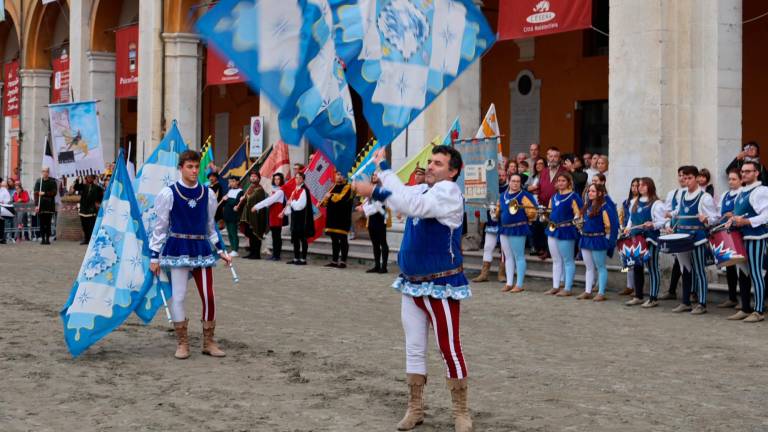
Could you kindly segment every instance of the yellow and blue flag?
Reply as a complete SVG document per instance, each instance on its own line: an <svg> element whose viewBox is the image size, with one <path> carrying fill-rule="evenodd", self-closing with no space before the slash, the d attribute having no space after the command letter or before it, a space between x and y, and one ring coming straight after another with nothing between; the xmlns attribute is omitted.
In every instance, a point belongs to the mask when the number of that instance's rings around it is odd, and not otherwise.
<svg viewBox="0 0 768 432"><path fill-rule="evenodd" d="M244 141L241 145L224 165L220 171L220 176L225 179L233 176L238 178L238 179L244 176L248 170L248 159L246 145Z"/></svg>

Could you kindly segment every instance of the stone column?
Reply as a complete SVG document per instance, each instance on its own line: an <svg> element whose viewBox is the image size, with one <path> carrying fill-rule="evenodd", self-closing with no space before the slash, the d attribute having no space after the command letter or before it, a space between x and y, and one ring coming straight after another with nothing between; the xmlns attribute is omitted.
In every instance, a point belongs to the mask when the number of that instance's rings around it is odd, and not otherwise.
<svg viewBox="0 0 768 432"><path fill-rule="evenodd" d="M162 138L163 92L163 43L160 36L162 29L162 2L156 1L139 1L139 47L138 60L139 66L137 136L136 150L137 162L139 166L144 162L144 157L148 157ZM181 130L182 134L187 134L192 131Z"/></svg>
<svg viewBox="0 0 768 432"><path fill-rule="evenodd" d="M69 33L70 85L74 96L74 100L79 101L92 98L88 92L89 82L89 61L88 57L90 32L91 27L90 16L93 0L80 0L82 1L70 2L69 15ZM102 137L104 132L102 129Z"/></svg>
<svg viewBox="0 0 768 432"><path fill-rule="evenodd" d="M106 163L115 159L117 146L116 137L116 124L117 108L115 94L115 54L110 52L99 52L87 51L86 56L87 61L86 78L86 86L81 93L89 99L99 100L97 104L101 137L103 145L104 159Z"/></svg>
<svg viewBox="0 0 768 432"><path fill-rule="evenodd" d="M163 38L165 45L165 118L168 126L173 119L177 120L179 128L188 144L194 148L199 149L201 145L200 138L200 116L198 112L201 101L201 86L199 81L198 64L198 54L199 38L196 34L182 33L163 33Z"/></svg>
<svg viewBox="0 0 768 432"><path fill-rule="evenodd" d="M21 85L21 114L22 126L21 159L21 176L23 184L32 186L34 179L39 176L42 165L45 139L48 132L49 119L47 105L50 100L50 89L52 70L33 70L25 69L20 71Z"/></svg>

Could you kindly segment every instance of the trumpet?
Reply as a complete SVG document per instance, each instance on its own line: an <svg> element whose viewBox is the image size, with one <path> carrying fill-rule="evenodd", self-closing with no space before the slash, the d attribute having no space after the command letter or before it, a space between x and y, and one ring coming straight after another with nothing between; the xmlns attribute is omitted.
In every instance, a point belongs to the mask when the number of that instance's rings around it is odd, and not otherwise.
<svg viewBox="0 0 768 432"><path fill-rule="evenodd" d="M577 217L570 220L564 221L560 223L549 222L548 228L550 232L554 232L557 228L559 224L560 225L571 223L574 225L579 232L582 232L583 227L584 223L584 219L581 217Z"/></svg>
<svg viewBox="0 0 768 432"><path fill-rule="evenodd" d="M540 205L538 206L521 205L516 198L511 200L508 204L508 209L511 215L515 215L521 209L536 209L538 216L544 212L551 212L551 210Z"/></svg>

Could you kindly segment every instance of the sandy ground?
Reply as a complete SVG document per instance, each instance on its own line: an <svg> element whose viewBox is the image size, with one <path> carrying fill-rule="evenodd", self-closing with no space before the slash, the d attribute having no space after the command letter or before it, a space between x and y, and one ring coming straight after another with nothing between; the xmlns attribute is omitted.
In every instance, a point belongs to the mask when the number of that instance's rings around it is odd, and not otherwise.
<svg viewBox="0 0 768 432"><path fill-rule="evenodd" d="M403 413L405 399L403 338L399 318L399 296L388 287L393 275L365 275L360 267L343 270L288 266L282 263L237 260L242 283L234 287L227 272L217 268L218 335L229 356L219 360L199 355L199 299L189 294L193 356L185 362L172 359L174 342L162 315L147 327L132 319L78 359L72 359L65 348L58 311L66 298L86 247L59 242L51 247L28 244L0 247L0 431L14 431L392 431ZM500 294L498 283L475 284L473 300L464 302L462 318L463 344L471 376L470 403L478 431L768 431L766 384L767 323L751 325L724 321L727 311L713 309L702 317L671 314L672 301L652 311L623 307L615 294L604 305L541 295L547 284L534 280L523 295ZM427 392L428 418L418 431L450 431L452 426L441 358L432 344Z"/></svg>

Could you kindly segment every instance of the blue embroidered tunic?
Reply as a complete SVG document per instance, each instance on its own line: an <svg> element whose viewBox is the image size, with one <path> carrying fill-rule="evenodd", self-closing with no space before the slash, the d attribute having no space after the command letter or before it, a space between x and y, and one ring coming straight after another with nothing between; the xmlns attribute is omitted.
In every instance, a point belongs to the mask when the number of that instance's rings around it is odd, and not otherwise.
<svg viewBox="0 0 768 432"><path fill-rule="evenodd" d="M545 231L547 236L556 238L562 240L573 240L578 239L578 232L572 220L580 215L580 209L582 205L582 200L576 193L570 191L564 194L558 192L550 199L549 206L552 210L550 216L550 226ZM550 229L553 223L555 227L554 231Z"/></svg>
<svg viewBox="0 0 768 432"><path fill-rule="evenodd" d="M537 213L535 208L538 204L534 196L528 192L522 189L516 193L511 192L507 189L501 194L500 203L500 220L501 226L499 230L500 235L511 236L527 236L531 234L530 226L529 224L535 220ZM509 205L515 199L520 207L516 214L512 215L509 209Z"/></svg>
<svg viewBox="0 0 768 432"><path fill-rule="evenodd" d="M698 215L706 215L708 223L714 223L720 218L711 195L697 188L695 192L691 193L686 190L682 192L676 212L674 212L673 224L676 232L691 234L697 246L707 242L707 238L706 225L698 219Z"/></svg>
<svg viewBox="0 0 768 432"><path fill-rule="evenodd" d="M461 251L461 226L463 221L464 199L458 186L453 181L440 181L430 188L426 185L405 186L391 170L384 170L378 175L383 185L376 188L372 198L384 202L393 212L397 212L408 216L403 239L398 257L398 263L402 273L393 284L393 288L403 294L418 297L428 296L440 299L454 299L459 300L471 297L469 282L463 272L463 257Z"/></svg>
<svg viewBox="0 0 768 432"><path fill-rule="evenodd" d="M219 243L219 238L214 225L214 217L217 205L216 197L208 188L198 184L191 188L185 186L180 181L171 186L163 188L157 196L154 208L157 218L150 241L150 248L152 252L152 260L166 267L210 267L215 265L217 254L211 249L211 243L215 243L218 250L223 250L223 244Z"/></svg>
<svg viewBox="0 0 768 432"><path fill-rule="evenodd" d="M743 188L735 202L734 214L745 217L750 219L750 225L743 226L739 228L745 240L755 240L768 238L768 211L768 189L758 181Z"/></svg>
<svg viewBox="0 0 768 432"><path fill-rule="evenodd" d="M616 228L611 222L611 218L609 212L610 208L609 204L604 203L594 217L590 215L591 209L586 212L583 216L584 220L584 224L582 228L582 234L579 243L581 249L592 250L607 250L612 248L610 240L611 234Z"/></svg>

